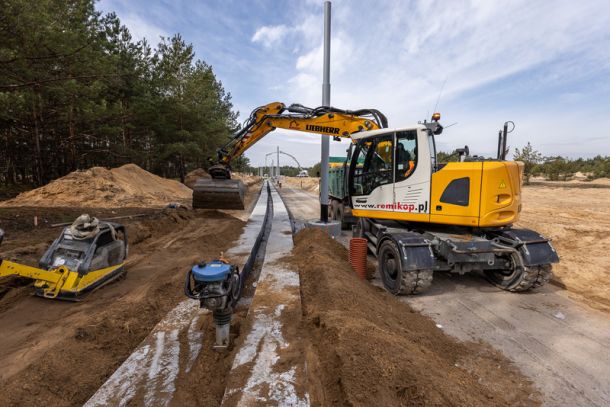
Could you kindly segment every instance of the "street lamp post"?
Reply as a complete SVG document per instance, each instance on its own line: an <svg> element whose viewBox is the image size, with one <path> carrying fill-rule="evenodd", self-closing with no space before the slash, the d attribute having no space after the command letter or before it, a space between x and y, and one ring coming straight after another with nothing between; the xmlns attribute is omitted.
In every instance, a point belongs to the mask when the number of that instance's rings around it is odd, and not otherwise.
<svg viewBox="0 0 610 407"><path fill-rule="evenodd" d="M330 46L331 24L331 1L325 1L324 6L324 47L322 97L322 106L330 106ZM329 200L328 191L328 175L329 153L329 146L330 140L328 136L322 134L321 139L321 153L320 184L320 221L324 223L328 223L328 204Z"/></svg>

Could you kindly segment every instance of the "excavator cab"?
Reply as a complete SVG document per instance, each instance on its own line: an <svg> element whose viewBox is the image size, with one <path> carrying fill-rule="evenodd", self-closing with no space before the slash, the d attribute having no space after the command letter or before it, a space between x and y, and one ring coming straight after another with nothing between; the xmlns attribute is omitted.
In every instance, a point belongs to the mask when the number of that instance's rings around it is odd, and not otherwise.
<svg viewBox="0 0 610 407"><path fill-rule="evenodd" d="M451 162L439 167L436 162L435 137L442 133L442 125L434 122L425 122L409 128L385 129L352 134L356 144L352 156L348 181L353 214L357 217L383 219L474 227L503 227L517 221L521 205L521 176L524 164L518 162L490 160ZM359 167L355 164L360 162L364 163Z"/></svg>

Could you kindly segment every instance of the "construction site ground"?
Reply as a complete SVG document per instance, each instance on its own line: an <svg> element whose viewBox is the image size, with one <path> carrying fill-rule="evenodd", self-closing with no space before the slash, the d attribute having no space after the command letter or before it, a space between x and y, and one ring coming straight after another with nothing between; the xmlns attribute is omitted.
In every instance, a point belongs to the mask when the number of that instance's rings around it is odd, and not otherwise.
<svg viewBox="0 0 610 407"><path fill-rule="evenodd" d="M610 258L607 250L610 245L610 189L605 187L561 186L552 183L551 186L526 186L523 191L523 211L519 226L535 229L552 238L561 259L552 282L536 292L519 294L504 292L490 285L481 274L467 274L463 276L435 273L432 289L418 296L398 297L397 300L405 303L433 319L444 332L464 341L481 341L490 345L513 361L541 392L546 405L606 406L610 404L610 319L608 303L610 296ZM283 183L281 194L296 221L319 218L318 193L310 192L311 187L301 189L297 179ZM344 231L338 241L346 245L352 232ZM381 287L380 277L376 275L372 283ZM376 260L370 255L369 262L375 264Z"/></svg>
<svg viewBox="0 0 610 407"><path fill-rule="evenodd" d="M346 232L336 242L317 231L307 230L296 236L294 245L269 243L264 263L261 259L247 283L246 296L231 322L233 346L224 352L213 351L214 331L211 314L197 310L196 301L188 306L197 318L177 333L179 363L189 365L172 379L171 392L162 394L151 404L146 392L140 390L108 405L235 405L230 388L289 395L288 384L296 389L295 405L539 405L609 405L610 373L610 314L603 311L605 305L585 290L564 290L574 284L558 269L558 282L532 294L517 295L498 291L478 276L436 276L431 292L417 297L393 297L379 287L379 281L361 282L350 270L344 245L350 237ZM219 257L221 251L239 257L250 214L259 197L260 181L244 177L249 186L245 211L195 211L187 209L159 209L164 198L147 189L144 207L112 207L99 208L20 206L0 208L0 226L8 231L0 255L34 265L60 230L49 225L69 221L84 212L104 218L132 215L119 221L128 227L130 246L126 277L90 294L84 301L76 303L48 300L32 296L32 285L26 280L12 278L0 281L0 406L35 405L81 406L90 399L127 360L138 356L137 351L148 339L165 321L173 319L184 302L183 283L186 270L197 261ZM570 252L572 234L586 238L585 222L595 222L600 239L599 256L608 226L604 189L580 199L575 195L564 210L552 201L534 210L549 214L524 214L524 222L536 220L541 231L551 235L565 262L565 273L590 261L587 253ZM314 179L294 180L287 181L281 189L282 200L294 218L303 220L317 218L319 205ZM261 354L250 363L239 364L256 327L256 315L272 319L281 328L268 331L271 342L264 340L254 348ZM284 296L272 292L295 282L292 276L281 282L277 276L297 274L297 301L289 313L260 314L256 307L283 311ZM167 371L163 357L154 360L146 372L135 372L163 392ZM276 231L270 239L290 241L290 231L279 208ZM534 192L544 195L549 187L525 189L525 207L537 208ZM251 381L261 364L270 369L262 382ZM594 279L596 270L607 273L607 257L588 270ZM263 349L275 344L277 351L268 361ZM127 189L120 202L134 202ZM584 217L582 224L562 214ZM260 281L256 288L259 273L270 281ZM98 193L107 194L105 182ZM566 234L553 237L554 229ZM279 383L278 390L268 383ZM40 226L32 225L35 216ZM163 355L176 351L168 348Z"/></svg>
<svg viewBox="0 0 610 407"><path fill-rule="evenodd" d="M221 251L227 250L239 235L244 222L234 217L217 211L196 212L179 210L169 210L141 219L124 221L130 235L130 254L126 264L127 274L125 278L94 292L81 302L75 303L49 300L32 296L32 287L28 280L16 279L2 282L0 305L0 363L3 367L0 371L0 405L80 405L87 400L165 314L184 296L182 289L184 274L188 267L204 258L217 257ZM2 257L17 259L26 263L35 265L47 246L58 234L58 229L25 227L32 222L28 217L19 233L7 235L6 246L2 247ZM84 211L102 216L98 211L72 209L65 214L76 215ZM134 212L142 213L142 208L116 211L117 215ZM12 211L4 209L0 216L9 216Z"/></svg>

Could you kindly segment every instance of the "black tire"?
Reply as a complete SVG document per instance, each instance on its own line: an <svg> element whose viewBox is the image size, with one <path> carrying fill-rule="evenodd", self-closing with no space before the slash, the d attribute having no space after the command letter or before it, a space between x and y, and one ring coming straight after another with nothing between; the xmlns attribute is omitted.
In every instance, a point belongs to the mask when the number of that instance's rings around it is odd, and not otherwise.
<svg viewBox="0 0 610 407"><path fill-rule="evenodd" d="M342 231L343 230L349 230L351 225L350 224L350 223L345 221L345 208L343 203L338 203L337 208L337 220L340 222Z"/></svg>
<svg viewBox="0 0 610 407"><path fill-rule="evenodd" d="M552 266L548 263L547 265L531 266L522 267L518 266L514 267L513 270L489 270L485 271L486 278L497 287L510 292L522 292L527 291L541 287L549 281L552 276Z"/></svg>
<svg viewBox="0 0 610 407"><path fill-rule="evenodd" d="M402 259L401 254L395 242L391 240L386 240L380 245L378 253L378 267L385 289L395 295L409 295L422 293L430 287L433 279L433 270L418 270L406 271L402 269Z"/></svg>
<svg viewBox="0 0 610 407"><path fill-rule="evenodd" d="M335 221L342 222L342 217L340 205L341 204L335 203L334 212L334 219Z"/></svg>

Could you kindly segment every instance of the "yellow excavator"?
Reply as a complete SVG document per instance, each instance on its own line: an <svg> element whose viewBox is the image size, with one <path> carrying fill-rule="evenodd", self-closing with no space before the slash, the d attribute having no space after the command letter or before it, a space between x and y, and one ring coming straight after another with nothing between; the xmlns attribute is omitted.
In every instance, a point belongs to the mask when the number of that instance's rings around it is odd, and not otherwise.
<svg viewBox="0 0 610 407"><path fill-rule="evenodd" d="M348 208L357 221L353 233L368 240L370 251L378 258L378 266L385 288L393 294L413 294L425 291L431 284L434 271L447 271L461 274L472 271L482 271L493 284L508 291L524 291L541 286L551 278L551 265L560 259L549 240L532 230L512 228L521 210L521 194L523 163L505 160L506 130L500 136L497 159L470 158L466 149L461 150L461 162L437 163L435 138L443 133L439 112L434 114L431 120L401 128L389 129L384 115L376 109L345 110L329 107L308 108L301 105L290 105L274 102L254 110L242 129L219 151L217 158L209 170L212 179L197 181L193 194L193 208L243 208L244 187L239 181L231 179L230 163L268 133L278 128L321 134L337 138L350 138L352 142L344 166L344 195L338 203Z"/></svg>

